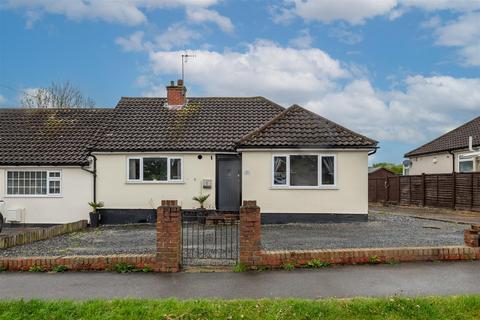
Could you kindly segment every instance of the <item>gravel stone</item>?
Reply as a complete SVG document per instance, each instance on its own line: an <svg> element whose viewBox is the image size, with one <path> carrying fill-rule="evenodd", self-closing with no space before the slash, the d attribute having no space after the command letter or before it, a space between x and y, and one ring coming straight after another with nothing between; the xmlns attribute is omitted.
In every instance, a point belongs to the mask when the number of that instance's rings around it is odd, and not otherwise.
<svg viewBox="0 0 480 320"><path fill-rule="evenodd" d="M267 250L289 250L350 248L372 248L418 246L430 246L463 245L463 232L465 225L447 222L434 221L390 214L370 213L368 222L317 224L262 225L262 247Z"/></svg>
<svg viewBox="0 0 480 320"><path fill-rule="evenodd" d="M267 250L297 249L301 250L318 249L382 247L425 246L463 245L463 232L465 225L453 223L427 220L391 214L370 213L368 222L328 224L300 224L262 225L262 247ZM102 226L96 229L90 229L60 236L54 238L25 245L6 249L0 249L0 256L90 255L135 254L155 253L156 230L154 225L123 225L121 226ZM206 246L206 258L211 258L210 246ZM206 227L207 238L212 238L212 230ZM194 245L190 250L196 249L198 245ZM236 250L233 255L237 254Z"/></svg>

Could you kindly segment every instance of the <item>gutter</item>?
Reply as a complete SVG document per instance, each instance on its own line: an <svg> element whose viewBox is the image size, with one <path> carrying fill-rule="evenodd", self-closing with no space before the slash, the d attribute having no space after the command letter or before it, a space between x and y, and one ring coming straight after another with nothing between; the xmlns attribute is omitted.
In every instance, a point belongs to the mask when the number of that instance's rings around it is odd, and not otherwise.
<svg viewBox="0 0 480 320"><path fill-rule="evenodd" d="M90 153L89 152L89 157L92 157L93 159L93 170L86 169L83 165L81 168L81 169L93 175L93 202L97 203L96 202L96 196L97 174L97 160L96 156Z"/></svg>

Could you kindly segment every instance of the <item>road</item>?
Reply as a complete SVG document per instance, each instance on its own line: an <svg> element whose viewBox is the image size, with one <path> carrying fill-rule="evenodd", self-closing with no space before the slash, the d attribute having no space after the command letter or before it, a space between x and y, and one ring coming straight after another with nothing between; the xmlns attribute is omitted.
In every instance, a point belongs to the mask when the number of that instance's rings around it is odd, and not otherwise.
<svg viewBox="0 0 480 320"><path fill-rule="evenodd" d="M151 274L129 274L72 272L60 274L30 273L0 273L0 299L34 298L47 299L61 299L124 298L128 297L143 298L156 298L175 297L183 299L198 298L263 298L286 297L311 298L402 295L407 296L471 294L480 293L480 262L447 262L409 263L395 265L355 266L334 267L318 270L273 271L236 273L226 272L204 273Z"/></svg>

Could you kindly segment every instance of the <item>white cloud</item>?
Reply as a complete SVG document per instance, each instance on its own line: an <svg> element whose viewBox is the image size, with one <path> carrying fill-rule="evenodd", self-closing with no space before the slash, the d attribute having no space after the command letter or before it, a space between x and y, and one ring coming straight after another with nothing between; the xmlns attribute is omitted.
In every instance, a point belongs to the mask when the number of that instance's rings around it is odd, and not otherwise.
<svg viewBox="0 0 480 320"><path fill-rule="evenodd" d="M130 52L143 51L145 48L144 39L143 41L144 36L144 32L140 31L139 31L132 34L128 37L117 37L115 41L119 46L121 46L124 51Z"/></svg>
<svg viewBox="0 0 480 320"><path fill-rule="evenodd" d="M376 139L417 143L436 136L458 125L462 122L477 115L477 111L480 104L480 79L455 78L446 76L440 76L426 77L419 75L408 77L404 81L405 89L382 92L374 89L368 80L354 80L339 91L329 93L322 97L312 99L308 104L313 110L349 126Z"/></svg>
<svg viewBox="0 0 480 320"><path fill-rule="evenodd" d="M297 37L291 40L290 39L290 44L295 47L298 48L304 49L305 48L310 48L314 40L310 33L308 29L303 29Z"/></svg>
<svg viewBox="0 0 480 320"><path fill-rule="evenodd" d="M186 73L187 84L201 86L203 93L210 95L262 95L275 98L284 101L291 99L295 101L303 100L304 97L332 90L335 85L335 80L350 77L349 72L343 68L338 60L333 59L321 49L303 49L283 48L274 43L266 41L258 41L249 45L244 52L238 52L230 51L220 52L205 50L192 51L196 56L188 65ZM155 75L173 74L178 75L178 68L180 51L151 51L150 56L151 65ZM160 85L160 90L157 94L163 94L164 88Z"/></svg>
<svg viewBox="0 0 480 320"><path fill-rule="evenodd" d="M339 27L336 27L332 28L329 32L329 36L330 36L339 40L340 42L351 45L357 44L363 40L363 36L361 34L353 32L348 30L343 26Z"/></svg>
<svg viewBox="0 0 480 320"><path fill-rule="evenodd" d="M392 20L398 18L411 8L415 8L430 12L444 10L450 10L460 12L468 12L480 9L480 0L338 0L334 1L326 0L284 0L284 6L275 8L273 12L273 18L275 22L279 22L290 21L295 14L307 21L320 21L325 23L329 23L335 21L344 21L353 25L363 24L366 20L380 16L387 16Z"/></svg>
<svg viewBox="0 0 480 320"><path fill-rule="evenodd" d="M480 66L480 12L475 12L473 13L468 13L460 16L457 20L451 21L444 25L436 28L436 33L437 37L436 44L444 46L459 47L460 51L459 52L464 63L468 65L473 65Z"/></svg>
<svg viewBox="0 0 480 320"><path fill-rule="evenodd" d="M76 21L85 19L100 20L130 25L138 25L146 22L147 18L143 11L148 10L170 7L207 7L215 4L219 0L115 0L114 2L110 0L61 0L6 0L5 4L0 4L2 8L25 9L29 12L36 12L37 16L30 24L37 20L41 13L64 15L68 18Z"/></svg>
<svg viewBox="0 0 480 320"><path fill-rule="evenodd" d="M7 100L4 96L0 94L0 106L4 105Z"/></svg>
<svg viewBox="0 0 480 320"><path fill-rule="evenodd" d="M362 24L367 19L387 14L397 5L397 0L384 0L380 1L376 0L338 0L334 1L316 0L292 0L293 6L293 11L299 16L308 21L318 20L327 23L338 20L342 20L354 24Z"/></svg>
<svg viewBox="0 0 480 320"><path fill-rule="evenodd" d="M192 42L191 41L200 37L199 33L182 25L178 24L174 24L168 28L165 32L155 37L155 47L164 50L169 50L173 48L177 48L182 47Z"/></svg>
<svg viewBox="0 0 480 320"><path fill-rule="evenodd" d="M234 96L247 96L262 95L286 106L297 103L357 131L381 141L398 141L412 143L420 143L446 131L477 115L480 104L480 78L456 78L448 76L431 76L415 75L403 79L397 89L383 91L376 89L366 77L369 73L357 71L362 67L342 63L319 49L298 49L281 47L275 43L264 41L257 41L247 46L245 51L225 51L199 50L191 52L197 55L188 65L186 71L186 82L187 86L204 95ZM151 67L153 71L149 78L157 80L148 91L149 95L165 96L164 83L156 82L160 79L166 83L170 78L178 76L180 51L150 51Z"/></svg>
<svg viewBox="0 0 480 320"><path fill-rule="evenodd" d="M188 8L187 11L187 16L188 20L192 22L199 23L211 22L217 25L223 31L227 33L232 33L234 30L234 26L229 18L224 16L220 15L217 11L203 8Z"/></svg>

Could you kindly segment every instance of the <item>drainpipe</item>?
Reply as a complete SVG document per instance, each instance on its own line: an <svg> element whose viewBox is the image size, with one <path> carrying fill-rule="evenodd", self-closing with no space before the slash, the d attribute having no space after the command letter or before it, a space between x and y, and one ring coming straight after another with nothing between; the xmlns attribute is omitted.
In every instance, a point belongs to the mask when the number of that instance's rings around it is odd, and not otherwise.
<svg viewBox="0 0 480 320"><path fill-rule="evenodd" d="M96 202L96 188L97 170L97 157L90 153L89 156L89 157L93 158L93 170L90 170L83 167L81 167L81 169L92 174L93 176L93 202Z"/></svg>
<svg viewBox="0 0 480 320"><path fill-rule="evenodd" d="M372 155L376 153L378 148L375 148L375 149L369 152L368 155L368 156Z"/></svg>
<svg viewBox="0 0 480 320"><path fill-rule="evenodd" d="M456 169L455 171L455 155L450 149L449 154L452 155L452 173L455 173Z"/></svg>

